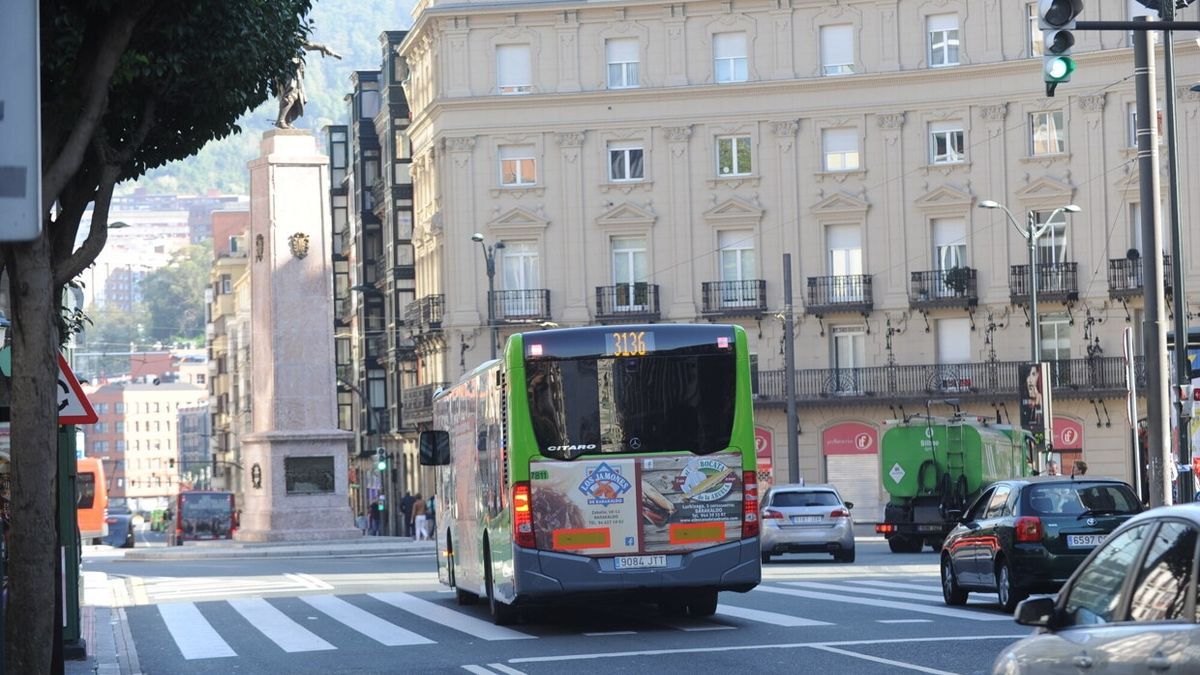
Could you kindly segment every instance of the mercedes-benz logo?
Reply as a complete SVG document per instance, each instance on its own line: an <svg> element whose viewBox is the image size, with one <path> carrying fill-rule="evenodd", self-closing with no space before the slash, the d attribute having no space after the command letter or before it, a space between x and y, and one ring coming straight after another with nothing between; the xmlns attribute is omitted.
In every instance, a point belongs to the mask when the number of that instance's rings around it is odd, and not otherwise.
<svg viewBox="0 0 1200 675"><path fill-rule="evenodd" d="M1089 526L1094 526L1096 522L1095 518L1090 518L1090 517L1086 520L1086 524Z"/></svg>
<svg viewBox="0 0 1200 675"><path fill-rule="evenodd" d="M635 437L629 440L629 445L631 449L636 450L640 449L641 445L640 438Z"/></svg>

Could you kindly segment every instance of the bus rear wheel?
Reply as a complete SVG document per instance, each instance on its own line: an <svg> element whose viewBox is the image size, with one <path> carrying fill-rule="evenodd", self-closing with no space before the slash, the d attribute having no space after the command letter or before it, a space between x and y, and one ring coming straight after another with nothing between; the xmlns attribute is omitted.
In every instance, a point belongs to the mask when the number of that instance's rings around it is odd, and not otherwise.
<svg viewBox="0 0 1200 675"><path fill-rule="evenodd" d="M487 598L489 607L489 612L494 625L505 626L516 622L519 617L519 610L498 600L495 594L492 573L492 565L489 547L485 547L485 578Z"/></svg>
<svg viewBox="0 0 1200 675"><path fill-rule="evenodd" d="M688 600L688 613L693 617L709 617L716 613L718 602L718 593L715 589L710 591L698 591Z"/></svg>

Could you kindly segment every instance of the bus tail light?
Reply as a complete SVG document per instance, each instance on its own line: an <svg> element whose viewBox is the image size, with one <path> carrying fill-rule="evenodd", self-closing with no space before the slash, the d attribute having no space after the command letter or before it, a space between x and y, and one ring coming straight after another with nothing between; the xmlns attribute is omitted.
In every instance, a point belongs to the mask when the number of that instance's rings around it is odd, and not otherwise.
<svg viewBox="0 0 1200 675"><path fill-rule="evenodd" d="M526 548L536 548L536 543L531 505L530 485L526 480L513 484L513 534L515 545Z"/></svg>
<svg viewBox="0 0 1200 675"><path fill-rule="evenodd" d="M1014 526L1016 538L1017 542L1034 543L1042 541L1043 537L1043 527L1040 518L1031 516L1024 516L1017 519Z"/></svg>
<svg viewBox="0 0 1200 675"><path fill-rule="evenodd" d="M743 471L743 515L742 538L758 537L760 531L758 490L757 475L756 471Z"/></svg>

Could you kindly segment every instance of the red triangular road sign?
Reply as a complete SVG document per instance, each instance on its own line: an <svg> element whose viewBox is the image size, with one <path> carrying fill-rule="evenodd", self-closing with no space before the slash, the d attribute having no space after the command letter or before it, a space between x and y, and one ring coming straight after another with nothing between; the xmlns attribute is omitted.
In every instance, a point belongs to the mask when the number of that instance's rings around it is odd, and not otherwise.
<svg viewBox="0 0 1200 675"><path fill-rule="evenodd" d="M76 377L60 352L58 356L59 371L57 385L56 399L59 412L58 420L60 424L90 424L98 422L98 417L83 391Z"/></svg>

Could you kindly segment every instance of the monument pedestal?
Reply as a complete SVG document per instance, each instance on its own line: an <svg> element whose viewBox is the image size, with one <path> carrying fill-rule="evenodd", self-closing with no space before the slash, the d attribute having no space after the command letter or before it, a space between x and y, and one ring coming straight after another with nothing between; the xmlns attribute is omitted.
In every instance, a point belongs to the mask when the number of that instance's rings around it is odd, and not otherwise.
<svg viewBox="0 0 1200 675"><path fill-rule="evenodd" d="M312 134L301 130L274 130L264 133L260 157L251 162L250 237L252 433L242 436L243 500L238 541L309 541L362 537L355 525L348 498L348 461L353 433L337 429L335 362L333 330L333 282L328 157L318 151Z"/></svg>

